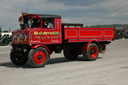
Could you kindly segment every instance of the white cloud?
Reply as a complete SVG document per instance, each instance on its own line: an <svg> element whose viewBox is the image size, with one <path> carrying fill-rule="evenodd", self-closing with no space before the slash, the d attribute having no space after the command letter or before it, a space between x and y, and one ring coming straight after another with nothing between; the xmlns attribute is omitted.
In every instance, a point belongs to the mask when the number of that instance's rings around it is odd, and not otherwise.
<svg viewBox="0 0 128 85"><path fill-rule="evenodd" d="M83 23L87 25L100 24L114 24L118 23L127 24L128 20L128 10L127 5L128 7L128 1L126 0L93 0L87 1L81 0L81 2L79 3L75 2L75 0L68 0L70 1L60 0L58 1L58 0L0 0L0 12L1 10L0 17L0 26L4 28L8 28L10 27L14 29L18 28L18 17L22 14L19 14L23 11L26 11L30 13L42 13L46 14L49 13L56 14L60 14L62 17L64 22L68 22L73 23L73 22L77 23Z"/></svg>

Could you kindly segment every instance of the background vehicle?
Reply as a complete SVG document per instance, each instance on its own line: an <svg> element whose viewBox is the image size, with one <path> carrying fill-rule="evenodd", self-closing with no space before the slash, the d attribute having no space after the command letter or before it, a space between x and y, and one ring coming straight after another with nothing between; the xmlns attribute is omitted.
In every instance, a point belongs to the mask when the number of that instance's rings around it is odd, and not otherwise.
<svg viewBox="0 0 128 85"><path fill-rule="evenodd" d="M125 36L124 35L125 29L122 27L115 27L115 38L116 40L121 39Z"/></svg>
<svg viewBox="0 0 128 85"><path fill-rule="evenodd" d="M2 46L9 45L7 44L11 43L11 37L12 33L10 32L1 32L0 35L1 35L0 40L0 45Z"/></svg>
<svg viewBox="0 0 128 85"><path fill-rule="evenodd" d="M126 32L124 36L125 39L128 39L128 32Z"/></svg>
<svg viewBox="0 0 128 85"><path fill-rule="evenodd" d="M45 65L48 61L50 57L50 53L51 55L53 52L57 53L61 53L62 49L64 54L64 55L67 60L75 60L78 56L82 54L85 60L87 60L91 61L96 60L99 54L99 52L102 53L104 52L107 44L112 43L110 42L114 40L114 28L83 28L83 24L63 23L61 23L61 16L55 15L47 15L41 14L43 15L35 14L27 14L27 19L25 20L25 24L22 24L22 30L17 30L12 33L12 50L10 54L11 61L16 65L21 66L19 65L23 65L28 61L32 67L40 67ZM24 15L19 18L19 21L22 21L24 17ZM53 25L51 27L47 24L50 23Z"/></svg>

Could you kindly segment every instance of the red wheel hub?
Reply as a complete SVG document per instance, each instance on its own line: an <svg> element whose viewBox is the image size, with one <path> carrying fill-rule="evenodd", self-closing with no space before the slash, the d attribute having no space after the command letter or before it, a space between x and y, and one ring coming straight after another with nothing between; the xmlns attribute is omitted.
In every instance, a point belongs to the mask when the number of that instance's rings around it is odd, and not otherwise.
<svg viewBox="0 0 128 85"><path fill-rule="evenodd" d="M90 55L92 58L96 58L98 53L98 51L96 47L94 46L90 48L89 53L90 51Z"/></svg>
<svg viewBox="0 0 128 85"><path fill-rule="evenodd" d="M44 62L46 58L46 56L44 52L40 50L39 50L35 52L33 56L34 61L37 65L38 64L44 63Z"/></svg>

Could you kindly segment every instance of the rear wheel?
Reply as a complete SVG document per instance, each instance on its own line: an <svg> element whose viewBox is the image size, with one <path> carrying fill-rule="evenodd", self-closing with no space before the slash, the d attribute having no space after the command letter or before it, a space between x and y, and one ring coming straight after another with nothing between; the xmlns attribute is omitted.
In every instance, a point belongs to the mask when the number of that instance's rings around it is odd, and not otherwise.
<svg viewBox="0 0 128 85"><path fill-rule="evenodd" d="M95 58L97 58L99 54L99 50L98 46L94 43L93 43L89 45L87 51L84 50L83 53L83 55L85 59L90 61L95 60L97 59Z"/></svg>
<svg viewBox="0 0 128 85"><path fill-rule="evenodd" d="M37 47L39 48L32 49L30 50L28 60L31 66L34 67L40 67L45 66L45 65L48 61L49 56L48 52L45 48L41 47Z"/></svg>
<svg viewBox="0 0 128 85"><path fill-rule="evenodd" d="M64 48L64 55L66 59L71 61L75 60L78 56L78 55L75 49L70 49L66 48L65 50Z"/></svg>
<svg viewBox="0 0 128 85"><path fill-rule="evenodd" d="M28 60L27 54L24 54L21 52L12 51L10 54L10 58L13 64L18 65L16 66L20 66L26 64Z"/></svg>

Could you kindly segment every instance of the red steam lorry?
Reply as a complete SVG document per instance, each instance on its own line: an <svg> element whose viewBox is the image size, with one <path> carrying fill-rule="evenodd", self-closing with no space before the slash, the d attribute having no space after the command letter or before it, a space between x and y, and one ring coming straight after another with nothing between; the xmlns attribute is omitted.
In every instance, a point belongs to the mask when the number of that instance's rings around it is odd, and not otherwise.
<svg viewBox="0 0 128 85"><path fill-rule="evenodd" d="M96 60L99 54L104 52L107 44L112 43L110 42L114 40L115 33L114 32L114 28L85 28L84 29L83 24L81 24L61 23L61 16L55 15L35 14L25 14L19 18L19 21L22 21L21 28L22 29L13 31L12 36L12 49L10 55L11 62L18 66L20 66L26 64L28 61L31 67L40 67L45 66L50 58L50 56L53 52L57 53L61 53L63 49L63 53L66 59L71 61L76 59L78 56L82 54L83 55L83 59L91 61Z"/></svg>

